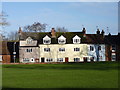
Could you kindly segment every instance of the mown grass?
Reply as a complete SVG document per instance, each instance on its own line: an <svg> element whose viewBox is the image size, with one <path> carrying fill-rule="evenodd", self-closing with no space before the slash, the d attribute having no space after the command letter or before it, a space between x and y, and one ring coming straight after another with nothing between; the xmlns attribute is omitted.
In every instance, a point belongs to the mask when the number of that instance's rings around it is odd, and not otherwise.
<svg viewBox="0 0 120 90"><path fill-rule="evenodd" d="M116 62L97 62L95 63L77 63L59 64L37 64L13 65L3 65L2 68L3 66L2 71L3 69L2 76L3 81L2 84L3 88L118 88L118 63Z"/></svg>

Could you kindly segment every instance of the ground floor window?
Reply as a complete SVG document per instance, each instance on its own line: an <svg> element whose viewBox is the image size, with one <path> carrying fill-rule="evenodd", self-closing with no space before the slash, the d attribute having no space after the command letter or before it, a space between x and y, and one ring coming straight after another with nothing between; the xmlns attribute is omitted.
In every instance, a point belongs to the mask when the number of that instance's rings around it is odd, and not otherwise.
<svg viewBox="0 0 120 90"><path fill-rule="evenodd" d="M57 58L57 62L63 62L63 58Z"/></svg>
<svg viewBox="0 0 120 90"><path fill-rule="evenodd" d="M90 57L90 61L94 61L94 57Z"/></svg>
<svg viewBox="0 0 120 90"><path fill-rule="evenodd" d="M23 62L29 62L29 58L23 58Z"/></svg>
<svg viewBox="0 0 120 90"><path fill-rule="evenodd" d="M0 61L2 61L2 56L0 56Z"/></svg>
<svg viewBox="0 0 120 90"><path fill-rule="evenodd" d="M46 61L48 62L52 62L54 60L51 58L47 58Z"/></svg>
<svg viewBox="0 0 120 90"><path fill-rule="evenodd" d="M74 58L74 62L79 62L80 60L80 58Z"/></svg>
<svg viewBox="0 0 120 90"><path fill-rule="evenodd" d="M115 61L116 60L116 56L115 53L112 53L111 59L113 60L111 61Z"/></svg>

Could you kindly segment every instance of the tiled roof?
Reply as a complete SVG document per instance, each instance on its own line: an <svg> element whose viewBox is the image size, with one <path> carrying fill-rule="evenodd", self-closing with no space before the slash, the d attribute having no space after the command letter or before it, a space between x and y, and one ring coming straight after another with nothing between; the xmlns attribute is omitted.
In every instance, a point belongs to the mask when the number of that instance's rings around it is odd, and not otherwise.
<svg viewBox="0 0 120 90"><path fill-rule="evenodd" d="M2 41L2 43L0 47L0 54L5 55L12 55L13 53L13 48L14 42ZM16 49L15 47L17 53L18 51L19 53L18 45L19 47L19 43L17 41L16 45Z"/></svg>
<svg viewBox="0 0 120 90"><path fill-rule="evenodd" d="M47 34L50 38L51 36L51 44L57 44L58 42L58 36L59 38L62 34L66 39L66 44L72 44L73 43L72 38L77 35L78 36L81 38L81 43L97 44L101 44L104 43L103 36L104 35L98 34L100 35L96 34L85 34L85 38L83 32L56 32L56 38L52 38L51 33L52 32L42 32L38 33L37 31L37 33L33 32L30 33L29 31L28 35L26 32L24 32L23 37L19 38L22 40L24 39L24 40L28 37L30 36L32 39L38 40L38 44L43 44L43 39Z"/></svg>
<svg viewBox="0 0 120 90"><path fill-rule="evenodd" d="M120 35L106 35L104 40L105 44L115 44L120 45Z"/></svg>

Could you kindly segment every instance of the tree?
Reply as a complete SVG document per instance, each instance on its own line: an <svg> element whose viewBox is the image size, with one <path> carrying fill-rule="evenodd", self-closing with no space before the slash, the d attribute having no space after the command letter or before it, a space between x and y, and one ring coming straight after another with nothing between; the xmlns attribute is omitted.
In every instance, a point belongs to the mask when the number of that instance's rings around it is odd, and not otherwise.
<svg viewBox="0 0 120 90"><path fill-rule="evenodd" d="M4 12L2 11L0 14L0 33L4 41L5 40L7 39L5 35L3 35L7 33L5 32L4 27L10 25L7 21L7 17L8 15Z"/></svg>
<svg viewBox="0 0 120 90"><path fill-rule="evenodd" d="M68 32L68 30L64 27L57 27L56 30L56 32Z"/></svg>
<svg viewBox="0 0 120 90"><path fill-rule="evenodd" d="M8 35L8 40L18 40L18 32L16 31L11 31Z"/></svg>
<svg viewBox="0 0 120 90"><path fill-rule="evenodd" d="M45 31L47 24L44 23L44 24L38 22L34 22L34 24L30 25L24 26L24 31L31 32L40 32Z"/></svg>
<svg viewBox="0 0 120 90"><path fill-rule="evenodd" d="M0 25L2 26L6 26L10 24L7 22L7 18L5 18L9 15L4 14L6 13L2 11L0 14Z"/></svg>

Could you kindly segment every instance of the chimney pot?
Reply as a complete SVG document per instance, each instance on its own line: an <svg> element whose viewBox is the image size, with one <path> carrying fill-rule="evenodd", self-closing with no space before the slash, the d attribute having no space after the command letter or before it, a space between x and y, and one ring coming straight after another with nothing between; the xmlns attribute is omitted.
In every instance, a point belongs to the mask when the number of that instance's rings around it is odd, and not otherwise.
<svg viewBox="0 0 120 90"><path fill-rule="evenodd" d="M85 35L86 33L86 29L84 27L82 31Z"/></svg>
<svg viewBox="0 0 120 90"><path fill-rule="evenodd" d="M51 32L52 38L55 38L56 37L56 33L54 28L52 28Z"/></svg>
<svg viewBox="0 0 120 90"><path fill-rule="evenodd" d="M100 30L98 28L96 32L98 34L100 34Z"/></svg>

